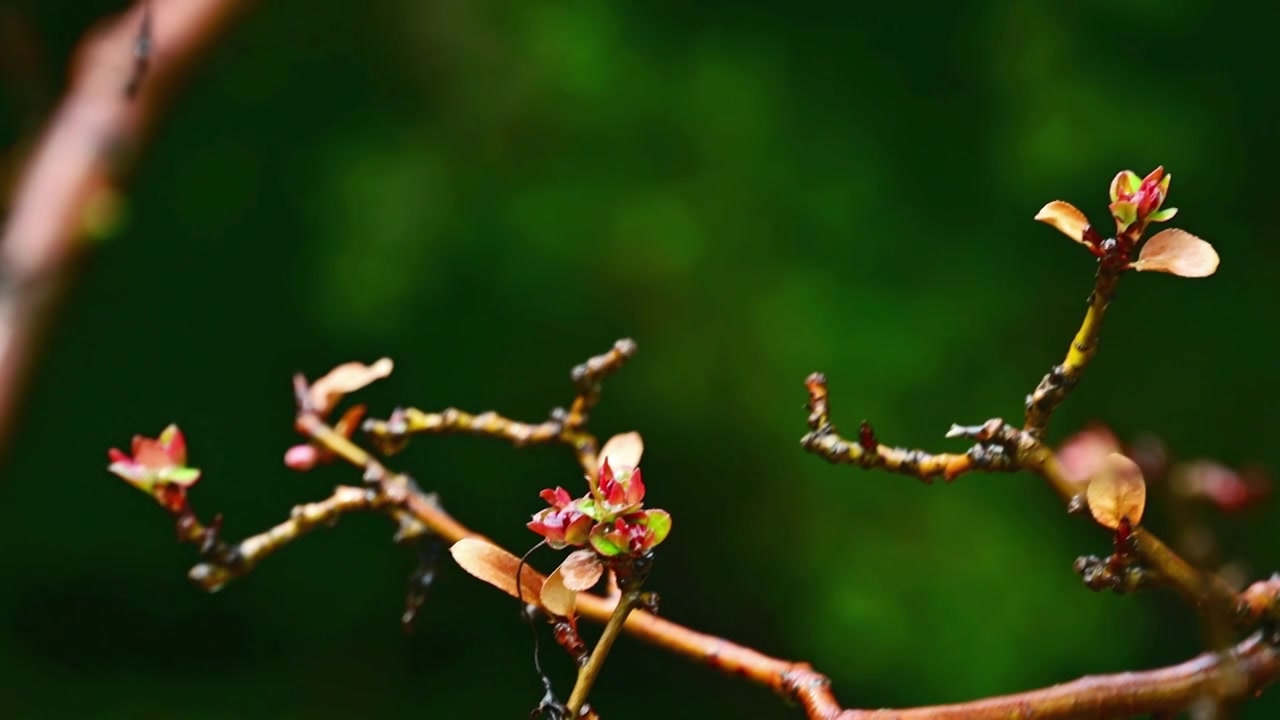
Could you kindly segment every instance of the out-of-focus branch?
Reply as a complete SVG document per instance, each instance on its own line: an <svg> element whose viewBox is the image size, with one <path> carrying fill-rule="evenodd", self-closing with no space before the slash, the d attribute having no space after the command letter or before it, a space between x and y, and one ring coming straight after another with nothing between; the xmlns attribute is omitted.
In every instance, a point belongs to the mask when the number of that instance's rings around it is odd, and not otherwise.
<svg viewBox="0 0 1280 720"><path fill-rule="evenodd" d="M834 716L838 720L1004 720L1008 718L1034 718L1038 720L1125 718L1183 710L1204 698L1246 699L1280 677L1280 654L1274 640L1258 633L1225 652L1202 654L1182 664L1155 670L1088 677L1038 690L958 704L900 710L850 710Z"/></svg>
<svg viewBox="0 0 1280 720"><path fill-rule="evenodd" d="M25 382L45 323L69 281L76 261L86 246L83 240L98 216L118 202L119 185L189 69L252 0L187 0L157 3L150 27L152 54L147 54L147 71L132 99L125 93L138 71L137 43L147 3L140 3L90 32L76 53L69 89L18 176L7 222L0 237L0 453L11 431Z"/></svg>

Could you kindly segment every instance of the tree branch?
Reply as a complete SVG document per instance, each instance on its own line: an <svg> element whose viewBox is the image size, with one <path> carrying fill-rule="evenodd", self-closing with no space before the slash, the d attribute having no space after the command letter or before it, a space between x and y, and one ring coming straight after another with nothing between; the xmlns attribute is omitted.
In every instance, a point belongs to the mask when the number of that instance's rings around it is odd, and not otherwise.
<svg viewBox="0 0 1280 720"><path fill-rule="evenodd" d="M614 608L595 647L586 663L580 667L576 683L566 704L568 717L573 718L579 717L588 696L603 667L604 662L618 636L623 630L627 617L643 603L643 594L637 586L623 593Z"/></svg>
<svg viewBox="0 0 1280 720"><path fill-rule="evenodd" d="M1233 698L1256 693L1280 677L1280 638L1257 634L1226 653L1208 653L1180 665L1153 671L1083 678L1074 682L1025 693L945 706L897 710L842 710L830 689L830 681L807 664L775 658L715 636L698 632L636 608L626 619L624 630L642 641L733 675L749 679L801 704L809 718L827 720L1003 720L1016 712L1035 718L1123 718L1142 713L1184 708L1202 696ZM427 501L417 492L409 492L403 505L424 525L447 542L483 537L468 530L445 512L435 500ZM605 624L614 618L618 600L581 592L576 603L580 616ZM306 422L316 433L312 437L320 442L338 440L330 450L367 471L371 460L363 451L353 452L347 439ZM542 583L543 576L530 568L535 583ZM1254 604L1266 606L1265 597Z"/></svg>
<svg viewBox="0 0 1280 720"><path fill-rule="evenodd" d="M226 545L217 538L218 520L211 526L202 526L191 514L178 519L179 538L202 545L202 554L209 559L193 567L189 573L189 578L211 593L218 590L231 580L249 573L261 560L315 528L332 526L344 514L355 511L378 511L386 509L390 504L386 498L373 489L345 486L338 486L330 497L320 501L294 506L289 519L263 532L245 539L234 545Z"/></svg>
<svg viewBox="0 0 1280 720"><path fill-rule="evenodd" d="M580 708L619 630L661 649L771 689L799 705L812 720L1000 720L1011 717L1107 719L1180 710L1204 698L1225 702L1255 694L1280 677L1280 575L1246 589L1236 600L1237 625L1264 625L1264 629L1227 651L1205 654L1180 665L1152 671L1091 677L1038 690L944 706L891 710L843 710L831 690L828 678L805 663L779 659L719 637L701 633L650 613L637 582L619 580L619 592L608 597L580 592L575 599L576 615L609 628L581 672L569 706ZM220 517L208 526L200 525L186 503L185 486L174 488L181 502L166 502L164 484L153 489L163 506L177 509L179 539L199 545L203 561L191 571L191 578L210 592L251 570L258 561L314 528L330 523L347 511L383 511L400 522L400 536L425 537L452 544L468 538L486 540L451 517L432 494L424 493L409 476L393 472L341 432L330 426L312 404L306 378L295 377L296 429L327 453L360 469L367 487L339 487L330 498L295 508L288 521L232 546L219 539ZM981 447L998 448L1022 467L1050 475L1061 472L1052 455L1032 435L996 419L978 426L953 428L949 435L973 438ZM1164 579L1185 591L1221 593L1223 587L1200 575L1156 541L1141 535L1138 539ZM825 382L817 376L810 383L813 426L830 429ZM510 555L511 581L534 591L524 593L533 603L547 577L530 567L516 578L518 559ZM515 442L523 437L492 433ZM186 462L184 446L178 464Z"/></svg>
<svg viewBox="0 0 1280 720"><path fill-rule="evenodd" d="M552 410L550 419L537 424L515 421L491 411L474 415L451 407L438 413L429 413L413 408L397 409L388 420L366 420L362 428L385 454L393 454L402 449L411 435L468 434L505 440L517 447L545 444L562 444L570 447L587 474L594 478L597 469L599 444L597 438L585 429L590 412L599 401L603 379L620 369L636 350L635 341L621 338L608 352L593 357L572 369L571 376L577 393L568 411L558 407Z"/></svg>
<svg viewBox="0 0 1280 720"><path fill-rule="evenodd" d="M1078 718L1127 718L1151 713L1174 712L1185 709L1202 698L1244 699L1260 691L1280 677L1280 657L1275 638L1257 633L1226 652L1202 654L1182 664L1156 670L1089 677L1039 690L959 704L899 710L876 710L848 711L834 716L840 720L1004 720L1008 718L1034 718L1038 720L1064 720Z"/></svg>
<svg viewBox="0 0 1280 720"><path fill-rule="evenodd" d="M88 34L78 51L69 91L44 131L18 179L10 213L0 236L0 453L12 429L23 387L46 322L71 278L73 267L87 246L82 240L105 210L118 202L118 187L187 71L229 26L238 13L249 6L251 0L188 0L161 4L151 21L143 23L148 3L142 2ZM126 92L131 84L139 85L132 100ZM139 44L142 26L150 39ZM138 69L145 62L145 83Z"/></svg>
<svg viewBox="0 0 1280 720"><path fill-rule="evenodd" d="M733 675L745 677L801 704L809 718L864 720L874 718L982 720L1008 717L1014 709L1039 717L1081 717L1082 709L1093 717L1106 718L1185 707L1203 693L1225 698L1260 690L1280 675L1275 639L1258 635L1225 654L1210 654L1164 670L1089 678L1032 692L948 706L897 711L842 710L831 691L829 680L806 664L779 659L715 636L698 632L636 608L625 620L624 631L644 641ZM1045 473L1062 473L1052 455L1032 436L994 420L976 428L955 428L952 433L973 437L988 454L992 443L1011 452L998 455L1017 461L1017 466ZM443 540L451 543L469 537L480 538L447 514L435 499L427 500L411 485L403 505L414 517ZM303 418L300 423L318 443L364 470L366 478L380 478L389 472L345 437L313 418ZM597 623L616 622L619 599L580 593L576 604L580 615ZM810 377L811 427L827 430L826 437L838 437L830 424L825 378ZM1270 596L1255 592L1252 605L1274 611L1278 581L1274 582ZM525 437L485 432L517 442ZM1070 487L1067 479L1059 477L1054 486ZM542 576L531 569L534 583L542 583ZM1239 677L1242 681L1223 685L1226 680Z"/></svg>
<svg viewBox="0 0 1280 720"><path fill-rule="evenodd" d="M813 373L806 380L809 397L810 414L808 420L811 431L801 438L801 447L833 463L854 465L866 469L880 469L917 478L929 484L937 477L942 477L948 482L969 471L1013 472L1022 469L1011 455L998 446L987 444L976 445L964 454L934 454L919 450L887 446L880 443L869 423L865 421L861 424L858 441L850 441L839 434L829 417L829 401L826 376L820 373Z"/></svg>
<svg viewBox="0 0 1280 720"><path fill-rule="evenodd" d="M1070 507L1083 507L1084 484L1069 479L1052 453L1029 431L1018 429L996 418L974 427L954 426L948 436L976 439L978 443L965 455L933 455L917 450L890 448L877 443L865 423L859 442L851 442L838 435L829 420L829 399L825 376L815 373L806 380L809 398L811 432L802 437L802 447L830 460L867 468L879 468L928 480L937 474L949 479L972 470L1016 471L1027 470L1042 476ZM1128 592L1154 587L1170 587L1184 597L1196 610L1228 626L1253 627L1261 620L1257 615L1241 609L1248 604L1217 574L1197 569L1147 529L1136 528L1130 541L1139 564L1113 562L1111 558L1081 557L1075 567L1090 588Z"/></svg>
<svg viewBox="0 0 1280 720"><path fill-rule="evenodd" d="M1110 303L1114 297L1121 270L1106 264L1100 264L1096 278L1095 287L1088 299L1088 308L1080 328L1073 339L1063 363L1055 366L1044 377L1031 395L1027 396L1025 430L1042 439L1052 415L1058 406L1074 388L1090 362L1096 354L1103 319Z"/></svg>

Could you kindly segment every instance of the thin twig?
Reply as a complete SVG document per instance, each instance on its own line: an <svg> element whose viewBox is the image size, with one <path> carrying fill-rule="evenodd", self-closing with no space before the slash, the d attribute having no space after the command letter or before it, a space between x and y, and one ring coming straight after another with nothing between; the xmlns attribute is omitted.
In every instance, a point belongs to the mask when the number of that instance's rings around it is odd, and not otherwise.
<svg viewBox="0 0 1280 720"><path fill-rule="evenodd" d="M984 443L976 445L964 454L934 454L919 450L893 447L880 443L868 422L862 422L858 440L852 441L841 436L830 420L829 401L826 376L815 372L807 378L806 383L810 398L809 403L810 413L808 421L811 431L801 438L801 447L833 463L854 465L866 469L880 469L917 478L929 484L939 476L949 482L964 473L976 471L999 472L1012 472L1020 469L1014 458L998 445Z"/></svg>
<svg viewBox="0 0 1280 720"><path fill-rule="evenodd" d="M595 435L585 429L591 411L599 400L602 380L619 369L636 353L636 343L629 339L621 339L608 351L573 368L570 375L577 393L569 409L555 408L548 420L534 424L512 420L494 412L472 414L451 407L435 414L412 408L399 409L387 420L369 419L363 425L363 430L371 436L379 449L389 454L402 449L408 438L415 435L465 434L502 439L517 447L548 444L562 444L571 448L587 475L593 478L597 472L599 443Z"/></svg>
<svg viewBox="0 0 1280 720"><path fill-rule="evenodd" d="M373 489L347 486L338 486L330 497L320 501L295 506L288 519L268 530L245 539L234 545L219 545L220 541L209 537L210 529L195 522L187 522L185 529L179 528L192 540L208 546L203 553L209 559L193 567L189 573L191 579L205 589L212 592L220 589L230 581L248 573L263 559L314 529L332 526L344 514L356 511L380 511L390 507L387 499Z"/></svg>
<svg viewBox="0 0 1280 720"><path fill-rule="evenodd" d="M1043 438L1053 413L1059 405L1075 387L1090 362L1096 354L1103 320L1107 309L1115 294L1120 270L1102 263L1097 273L1095 287L1088 299L1088 308L1081 326L1072 341L1063 363L1052 368L1026 400L1026 420L1024 429L1038 437Z"/></svg>
<svg viewBox="0 0 1280 720"><path fill-rule="evenodd" d="M805 381L810 397L809 427L816 428L802 438L803 447L830 460L867 468L879 468L927 480L937 475L949 478L974 469L1012 472L1025 469L1043 477L1068 504L1079 504L1084 487L1067 476L1053 454L1032 433L1012 427L997 418L973 427L954 426L948 435L967 437L980 441L967 455L933 455L916 450L908 450L865 443L866 432L858 443L839 437L829 420L829 398L825 376L815 373ZM1201 612L1234 626L1252 627L1257 621L1239 613L1243 601L1219 575L1194 568L1150 531L1140 527L1134 531L1133 543L1141 565L1127 565L1118 569L1104 559L1093 557L1079 559L1077 567L1091 589L1109 588L1125 592L1160 586L1173 588Z"/></svg>
<svg viewBox="0 0 1280 720"><path fill-rule="evenodd" d="M1280 675L1280 653L1273 639L1258 633L1225 652L1205 653L1181 664L1156 670L1090 677L1034 691L958 704L900 710L850 710L834 716L838 720L1005 720L1009 718L1034 718L1038 720L1072 720L1080 718L1129 718L1147 714L1183 710L1203 697L1222 696L1234 700L1250 697L1277 680Z"/></svg>
<svg viewBox="0 0 1280 720"><path fill-rule="evenodd" d="M643 603L643 594L638 587L624 593L610 615L601 635L587 662L580 667L574 687L566 705L569 719L578 717L596 680L600 673L616 639L621 634L628 616Z"/></svg>
<svg viewBox="0 0 1280 720"><path fill-rule="evenodd" d="M250 0L188 0L166 4L152 34L153 44L165 48L164 62L150 64L145 91L129 102L121 93L135 71L132 51L146 7L142 2L91 33L78 48L70 90L42 134L17 181L8 220L0 234L0 453L11 432L22 390L47 319L70 281L74 265L88 245L82 241L96 211L117 201L117 188L184 76L194 63L250 4Z"/></svg>

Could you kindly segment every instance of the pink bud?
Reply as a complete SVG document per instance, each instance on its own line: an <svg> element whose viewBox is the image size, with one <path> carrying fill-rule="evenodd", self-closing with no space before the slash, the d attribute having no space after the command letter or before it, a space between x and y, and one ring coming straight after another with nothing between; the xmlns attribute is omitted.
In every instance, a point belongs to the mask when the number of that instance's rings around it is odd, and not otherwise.
<svg viewBox="0 0 1280 720"><path fill-rule="evenodd" d="M291 469L301 472L307 471L313 468L316 464L318 460L318 450L313 446L308 444L294 445L286 451L284 458L285 465Z"/></svg>

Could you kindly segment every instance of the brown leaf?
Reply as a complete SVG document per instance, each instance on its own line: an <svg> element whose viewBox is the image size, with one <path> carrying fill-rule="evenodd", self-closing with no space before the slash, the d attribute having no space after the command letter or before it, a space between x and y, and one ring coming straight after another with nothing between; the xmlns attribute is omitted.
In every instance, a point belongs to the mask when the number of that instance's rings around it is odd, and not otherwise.
<svg viewBox="0 0 1280 720"><path fill-rule="evenodd" d="M526 565L520 575L521 594L517 592L516 576L520 561L518 557L486 541L473 538L465 538L452 545L450 551L456 562L469 574L527 603L539 604L543 580L540 574Z"/></svg>
<svg viewBox="0 0 1280 720"><path fill-rule="evenodd" d="M1111 529L1117 529L1125 518L1135 528L1141 521L1145 506L1146 494L1146 485L1139 466L1129 458L1118 453L1108 455L1101 470L1089 483L1086 494L1091 513L1099 524Z"/></svg>
<svg viewBox="0 0 1280 720"><path fill-rule="evenodd" d="M576 606L576 592L568 588L564 582L563 564L550 574L542 585L539 595L542 606L553 615L560 617L570 617L574 614Z"/></svg>
<svg viewBox="0 0 1280 720"><path fill-rule="evenodd" d="M603 463L604 459L608 458L611 466L615 471L621 468L634 468L639 465L644 448L642 438L638 432L630 432L612 436L604 445L599 453L600 462Z"/></svg>
<svg viewBox="0 0 1280 720"><path fill-rule="evenodd" d="M323 415L330 411L342 397L365 387L375 381L386 377L393 371L393 360L383 357L371 365L355 362L351 362L338 365L322 377L313 382L308 391L308 396L313 409L319 414Z"/></svg>
<svg viewBox="0 0 1280 720"><path fill-rule="evenodd" d="M1034 219L1049 224L1078 243L1085 244L1084 238L1086 229L1090 224L1085 215L1078 209L1069 203L1062 201L1052 201L1044 206L1037 214Z"/></svg>
<svg viewBox="0 0 1280 720"><path fill-rule="evenodd" d="M565 586L574 591L585 591L596 585L603 573L603 566L597 553L591 549L581 549L570 554L561 565L558 570L563 574Z"/></svg>
<svg viewBox="0 0 1280 720"><path fill-rule="evenodd" d="M1131 265L1135 270L1164 272L1184 277L1205 277L1213 274L1219 266L1219 257L1211 244L1191 234L1177 228L1170 228L1161 231L1147 240L1140 250L1139 259Z"/></svg>

